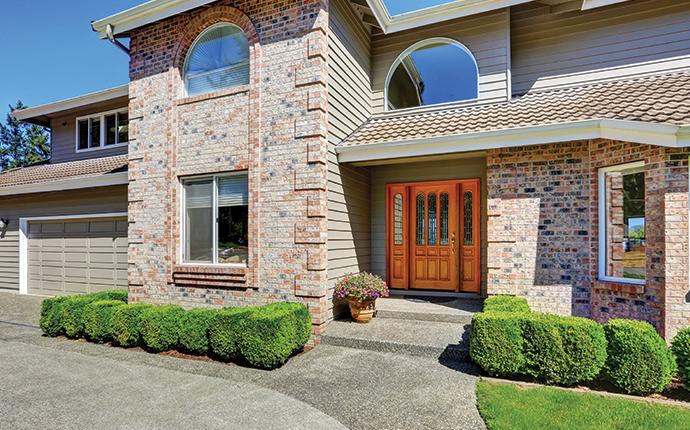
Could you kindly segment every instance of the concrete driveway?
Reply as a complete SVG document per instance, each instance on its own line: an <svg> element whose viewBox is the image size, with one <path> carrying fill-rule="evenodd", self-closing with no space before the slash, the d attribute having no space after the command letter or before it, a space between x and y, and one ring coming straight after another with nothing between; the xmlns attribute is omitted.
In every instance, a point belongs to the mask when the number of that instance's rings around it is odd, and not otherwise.
<svg viewBox="0 0 690 430"><path fill-rule="evenodd" d="M312 429L482 429L484 425L476 410L474 392L476 379L469 370L450 368L430 359L328 346L321 346L310 352L294 358L283 368L269 372L229 365L189 360L67 340L42 337L35 325L40 299L0 293L0 427L17 429L56 428L138 429L171 428Z"/></svg>

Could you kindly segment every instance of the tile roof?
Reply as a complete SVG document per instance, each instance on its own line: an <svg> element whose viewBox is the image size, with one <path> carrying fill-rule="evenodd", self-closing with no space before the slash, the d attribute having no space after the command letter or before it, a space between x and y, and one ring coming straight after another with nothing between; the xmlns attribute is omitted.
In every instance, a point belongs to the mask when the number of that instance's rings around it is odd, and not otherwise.
<svg viewBox="0 0 690 430"><path fill-rule="evenodd" d="M98 176L127 171L128 163L128 159L127 155L115 156L52 164L49 163L41 164L0 172L0 189L7 187L55 181L76 178L85 178Z"/></svg>
<svg viewBox="0 0 690 430"><path fill-rule="evenodd" d="M375 116L350 135L340 146L346 146L403 141L523 127L546 125L593 119L616 119L676 125L690 125L690 71L677 72L554 90L530 93L507 102L468 107L458 107L420 112Z"/></svg>

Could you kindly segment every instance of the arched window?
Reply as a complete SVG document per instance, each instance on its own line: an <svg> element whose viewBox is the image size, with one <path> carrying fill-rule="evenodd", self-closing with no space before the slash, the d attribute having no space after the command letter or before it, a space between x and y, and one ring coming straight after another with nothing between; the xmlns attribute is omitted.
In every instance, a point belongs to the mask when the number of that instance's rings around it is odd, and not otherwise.
<svg viewBox="0 0 690 430"><path fill-rule="evenodd" d="M185 60L184 71L184 80L188 96L195 95L241 85L249 84L249 46L247 38L243 31L235 25L226 23L221 23L208 28L199 35L192 45Z"/></svg>
<svg viewBox="0 0 690 430"><path fill-rule="evenodd" d="M387 109L392 110L439 104L474 99L478 98L478 67L475 59L471 52L462 44L451 39L443 38L435 38L418 42L403 52L393 64L389 72L386 82L386 91Z"/></svg>

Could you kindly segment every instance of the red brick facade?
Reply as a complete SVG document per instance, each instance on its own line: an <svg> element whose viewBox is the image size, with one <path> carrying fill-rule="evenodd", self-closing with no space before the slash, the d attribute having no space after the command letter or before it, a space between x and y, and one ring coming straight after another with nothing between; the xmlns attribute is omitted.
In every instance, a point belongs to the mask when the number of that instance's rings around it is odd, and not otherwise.
<svg viewBox="0 0 690 430"><path fill-rule="evenodd" d="M327 154L326 131L326 99L328 5L326 0L296 2L254 1L242 0L217 2L135 30L131 35L130 90L129 283L133 300L161 303L179 303L188 306L222 306L262 304L277 300L299 300L310 306L317 335L327 318L326 277ZM249 261L247 269L186 266L180 261L180 177L242 170L248 172L250 196L249 207ZM250 43L250 85L210 94L186 98L181 72L186 54L195 38L206 28L220 22L232 23L243 29Z"/></svg>
<svg viewBox="0 0 690 430"><path fill-rule="evenodd" d="M490 150L487 156L488 206L488 294L518 294L526 297L537 310L590 317L599 321L615 318L633 318L650 321L668 338L690 322L688 264L688 152L654 146L602 140ZM598 172L599 168L644 160L647 276L645 286L598 281Z"/></svg>

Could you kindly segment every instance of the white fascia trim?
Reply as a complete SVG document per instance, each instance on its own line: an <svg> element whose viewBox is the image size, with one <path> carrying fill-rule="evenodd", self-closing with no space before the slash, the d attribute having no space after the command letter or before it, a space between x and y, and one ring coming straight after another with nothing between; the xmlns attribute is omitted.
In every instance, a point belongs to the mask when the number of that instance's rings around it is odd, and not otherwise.
<svg viewBox="0 0 690 430"><path fill-rule="evenodd" d="M581 10L588 10L606 6L624 2L629 0L582 0Z"/></svg>
<svg viewBox="0 0 690 430"><path fill-rule="evenodd" d="M487 150L492 149L592 139L609 139L661 146L672 147L690 146L690 126L676 126L623 120L595 119L548 125L514 128L501 130L380 143L335 147L339 162L343 163L369 161Z"/></svg>
<svg viewBox="0 0 690 430"><path fill-rule="evenodd" d="M74 215L62 215L34 217L19 217L19 294L28 295L28 244L29 222L36 221L63 220L102 218L128 217L128 212L117 212L113 213L80 214Z"/></svg>
<svg viewBox="0 0 690 430"><path fill-rule="evenodd" d="M96 103L104 102L110 100L122 97L128 96L129 92L129 84L125 84L120 86L68 99L20 110L13 111L12 114L16 119L22 121L33 118L52 114Z"/></svg>
<svg viewBox="0 0 690 430"><path fill-rule="evenodd" d="M100 176L71 178L62 180L22 185L0 188L0 196L19 195L46 192L61 191L88 188L93 188L118 185L124 185L129 183L128 178L128 172L117 172L119 173L105 174Z"/></svg>
<svg viewBox="0 0 690 430"><path fill-rule="evenodd" d="M384 4L382 0L366 0L372 12L386 34L402 31L422 26L486 12L509 7L520 4L529 2L531 0L458 0L398 15L391 16Z"/></svg>
<svg viewBox="0 0 690 430"><path fill-rule="evenodd" d="M96 21L92 22L92 27L94 31L98 32L101 39L107 38L106 29L108 24L112 25L114 35L125 33L131 30L175 15L204 5L217 0L152 0L118 13Z"/></svg>

